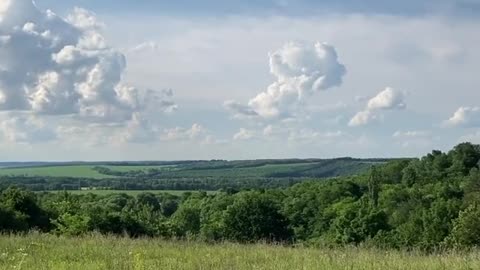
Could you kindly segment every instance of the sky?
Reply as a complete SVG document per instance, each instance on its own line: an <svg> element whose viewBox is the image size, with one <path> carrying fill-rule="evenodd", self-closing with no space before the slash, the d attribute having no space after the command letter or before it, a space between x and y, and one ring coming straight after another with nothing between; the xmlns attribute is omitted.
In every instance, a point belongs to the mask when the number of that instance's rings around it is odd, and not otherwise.
<svg viewBox="0 0 480 270"><path fill-rule="evenodd" d="M58 0L0 0L0 161L145 160L301 158L366 157L419 157L434 149L446 151L460 142L480 143L480 91L479 61L480 0L454 0L392 1L368 0L321 1L305 0L226 1L214 0L196 1Z"/></svg>

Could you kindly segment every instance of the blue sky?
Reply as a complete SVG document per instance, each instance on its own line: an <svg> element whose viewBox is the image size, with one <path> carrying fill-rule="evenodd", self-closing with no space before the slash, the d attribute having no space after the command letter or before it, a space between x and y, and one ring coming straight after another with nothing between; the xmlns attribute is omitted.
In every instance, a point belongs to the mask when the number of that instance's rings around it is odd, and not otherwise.
<svg viewBox="0 0 480 270"><path fill-rule="evenodd" d="M376 1L288 1L100 1L86 0L68 1L36 0L36 7L28 0L5 1L0 7L0 148L0 160L122 160L235 159L305 157L398 157L423 155L433 149L447 150L462 141L480 142L479 53L480 2L475 0Z"/></svg>

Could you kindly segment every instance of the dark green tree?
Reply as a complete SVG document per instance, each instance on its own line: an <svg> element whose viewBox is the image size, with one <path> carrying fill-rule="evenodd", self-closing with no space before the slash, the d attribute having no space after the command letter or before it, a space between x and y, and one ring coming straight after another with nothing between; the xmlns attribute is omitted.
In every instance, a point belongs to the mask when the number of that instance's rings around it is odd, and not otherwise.
<svg viewBox="0 0 480 270"><path fill-rule="evenodd" d="M33 228L41 230L48 230L51 224L49 218L47 214L44 210L40 208L37 202L37 198L33 192L28 191L13 187L11 187L2 192L0 196L0 207L9 211L19 218L24 220L28 225L29 228Z"/></svg>
<svg viewBox="0 0 480 270"><path fill-rule="evenodd" d="M225 236L229 239L241 242L249 242L261 240L270 241L287 241L291 239L292 233L289 228L287 218L281 212L276 202L267 195L256 192L248 192L236 194L234 203L228 207L225 213L224 220Z"/></svg>

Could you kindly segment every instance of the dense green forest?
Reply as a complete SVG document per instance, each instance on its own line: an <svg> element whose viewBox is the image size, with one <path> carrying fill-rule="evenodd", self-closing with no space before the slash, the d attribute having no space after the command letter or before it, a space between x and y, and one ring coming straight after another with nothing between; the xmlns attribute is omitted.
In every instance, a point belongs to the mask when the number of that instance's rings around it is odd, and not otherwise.
<svg viewBox="0 0 480 270"><path fill-rule="evenodd" d="M76 163L16 164L20 167L9 167L0 169L0 188L12 186L22 187L35 191L94 189L125 190L204 190L215 191L221 189L232 189L273 188L286 187L309 179L326 178L359 174L368 170L372 164L382 164L388 160L382 159L363 159L340 158L336 159L299 159L231 161L219 160L202 161L156 162ZM8 166L15 166L15 164L8 164Z"/></svg>
<svg viewBox="0 0 480 270"><path fill-rule="evenodd" d="M64 193L33 192L14 187L5 188L0 194L0 229L4 232L25 232L33 229L44 232L65 235L80 235L93 231L108 234L128 235L132 237L147 236L194 239L209 241L255 242L260 241L319 246L354 245L370 245L385 248L412 248L428 250L452 247L468 247L480 245L480 146L462 142L447 153L435 151L419 159L394 160L385 164L372 166L368 172L358 175L319 181L306 181L289 187L269 189L261 188L239 191L232 189L214 194L195 192L180 195L143 193L136 196L113 194L102 196L92 194L78 195Z"/></svg>

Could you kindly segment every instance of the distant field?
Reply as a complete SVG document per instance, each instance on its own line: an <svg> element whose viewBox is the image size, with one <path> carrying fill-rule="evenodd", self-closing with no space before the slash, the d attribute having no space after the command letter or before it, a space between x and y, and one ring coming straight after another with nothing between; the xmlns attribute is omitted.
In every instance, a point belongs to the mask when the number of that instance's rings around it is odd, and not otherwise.
<svg viewBox="0 0 480 270"><path fill-rule="evenodd" d="M176 165L156 165L140 166L126 165L128 166L122 165L101 165L101 167L104 167L114 171L124 172L135 171L147 171L153 169L159 170L162 169L168 170L172 170L176 168Z"/></svg>
<svg viewBox="0 0 480 270"><path fill-rule="evenodd" d="M72 194L88 194L90 193L98 195L102 195L117 194L121 193L133 196L139 195L138 194L147 192L157 194L162 193L166 193L179 196L187 192L198 192L200 191L188 190L69 190L68 192ZM213 194L218 193L215 191L206 191L207 194ZM56 192L64 192L62 191L53 191Z"/></svg>
<svg viewBox="0 0 480 270"><path fill-rule="evenodd" d="M251 245L244 245L224 243L220 244L205 244L194 242L184 242L166 241L158 239L131 239L110 237L94 235L76 238L69 238L46 235L31 234L24 236L0 236L0 269L47 270L55 269L62 270L102 270L106 269L143 270L174 270L181 269L186 270L219 269L248 270L252 269L293 270L297 269L308 270L324 269L329 270L345 270L349 269L370 270L455 270L480 269L480 253L476 251L426 255L413 252L389 251L361 248L313 249L299 247L295 248L261 244Z"/></svg>
<svg viewBox="0 0 480 270"><path fill-rule="evenodd" d="M69 166L55 166L33 167L7 168L0 169L0 175L17 176L36 176L59 177L75 177L90 178L99 179L108 177L108 176L101 174L93 169L94 166L86 165L73 165Z"/></svg>
<svg viewBox="0 0 480 270"><path fill-rule="evenodd" d="M90 178L98 179L107 178L115 178L116 176L102 174L93 169L99 165L70 165L66 166L62 165L60 166L50 166L28 167L8 168L4 168L0 169L0 175L17 176L36 176L59 177L67 177ZM170 168L175 167L170 165L150 166L121 166L101 165L101 167L108 168L115 171L125 172L132 171L146 171L150 169L155 169Z"/></svg>
<svg viewBox="0 0 480 270"><path fill-rule="evenodd" d="M239 190L246 189L287 187L303 181L324 179L362 174L375 164L382 164L386 160L374 159L363 159L341 158L339 159L292 159L270 160L241 160L231 161L221 160L199 161L179 161L111 162L98 162L84 163L80 162L56 163L6 163L11 167L0 169L0 189L13 185L21 186L35 191L52 190L76 190L80 187L101 190L213 190L228 189Z"/></svg>
<svg viewBox="0 0 480 270"><path fill-rule="evenodd" d="M161 170L168 174L174 173L179 176L192 177L198 177L219 176L232 177L239 176L243 177L264 176L273 173L286 173L308 168L315 165L315 163L296 163L294 164L270 164L259 166L240 168L223 168L201 169L175 169L176 165L148 166L123 166L101 165L100 167L108 168L113 171L122 172L147 171L152 169ZM73 165L65 166L60 166L25 167L15 168L6 168L0 169L0 175L29 176L69 177L88 178L93 178L98 179L119 177L112 175L107 175L97 172L94 168L97 166L87 165Z"/></svg>

